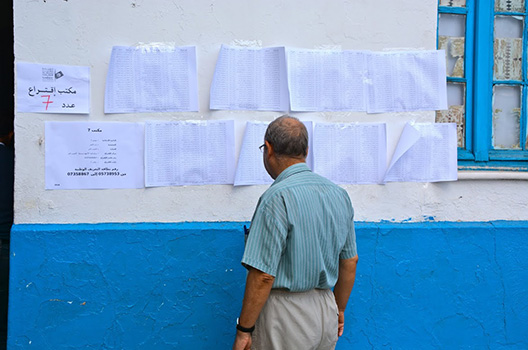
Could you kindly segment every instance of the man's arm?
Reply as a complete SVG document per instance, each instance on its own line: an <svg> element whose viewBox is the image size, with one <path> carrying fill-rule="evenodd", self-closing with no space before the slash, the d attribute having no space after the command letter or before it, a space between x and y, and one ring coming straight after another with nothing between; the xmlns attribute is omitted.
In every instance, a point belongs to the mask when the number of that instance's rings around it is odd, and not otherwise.
<svg viewBox="0 0 528 350"><path fill-rule="evenodd" d="M348 259L344 259L339 261L339 271L338 280L334 288L334 294L339 311L338 326L338 334L339 338L343 333L344 327L344 312L346 308L351 292L353 288L355 279L357 262L358 262L358 256L356 255L355 257Z"/></svg>
<svg viewBox="0 0 528 350"><path fill-rule="evenodd" d="M247 277L246 283L245 294L243 300L242 310L239 319L239 324L245 328L250 328L254 326L261 311L268 298L275 278L268 274L256 269L250 267ZM251 345L251 334L242 332L237 330L235 342L233 346L233 350L244 349L249 349Z"/></svg>

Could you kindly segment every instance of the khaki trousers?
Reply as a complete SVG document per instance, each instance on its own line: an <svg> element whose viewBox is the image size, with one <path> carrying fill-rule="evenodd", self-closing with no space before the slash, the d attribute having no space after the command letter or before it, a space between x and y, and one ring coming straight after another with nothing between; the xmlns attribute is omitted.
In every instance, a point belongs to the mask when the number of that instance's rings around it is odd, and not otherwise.
<svg viewBox="0 0 528 350"><path fill-rule="evenodd" d="M279 290L272 290L268 299L262 310L256 323L252 338L252 350L327 350L335 348L338 337L338 310L332 290L315 289L305 292L295 293Z"/></svg>

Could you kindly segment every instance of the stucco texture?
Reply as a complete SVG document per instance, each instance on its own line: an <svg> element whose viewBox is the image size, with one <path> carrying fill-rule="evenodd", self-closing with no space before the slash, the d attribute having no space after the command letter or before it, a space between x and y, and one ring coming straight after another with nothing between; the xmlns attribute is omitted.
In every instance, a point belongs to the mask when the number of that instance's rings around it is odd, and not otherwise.
<svg viewBox="0 0 528 350"><path fill-rule="evenodd" d="M230 349L235 332L234 324L241 308L245 271L239 263L243 248L242 222L215 223L56 225L15 225L12 233L9 334L8 349ZM528 315L528 263L525 258L528 247L528 222L452 223L357 223L359 259L356 284L346 314L345 334L338 342L338 349L528 349Z"/></svg>

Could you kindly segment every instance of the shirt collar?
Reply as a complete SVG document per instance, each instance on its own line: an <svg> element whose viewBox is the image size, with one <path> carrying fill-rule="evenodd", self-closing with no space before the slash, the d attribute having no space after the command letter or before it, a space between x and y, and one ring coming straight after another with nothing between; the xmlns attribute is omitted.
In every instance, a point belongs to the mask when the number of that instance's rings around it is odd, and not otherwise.
<svg viewBox="0 0 528 350"><path fill-rule="evenodd" d="M298 173L307 171L311 171L310 169L305 162L301 162L303 163L297 163L288 167L282 172L279 175L275 180L272 185L281 181L293 175Z"/></svg>

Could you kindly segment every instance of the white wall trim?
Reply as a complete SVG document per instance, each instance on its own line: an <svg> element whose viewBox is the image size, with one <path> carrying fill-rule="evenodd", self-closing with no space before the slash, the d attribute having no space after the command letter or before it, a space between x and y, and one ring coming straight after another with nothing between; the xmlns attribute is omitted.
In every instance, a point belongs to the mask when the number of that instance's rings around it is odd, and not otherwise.
<svg viewBox="0 0 528 350"><path fill-rule="evenodd" d="M528 172L502 171L458 171L458 180L515 180L528 181Z"/></svg>

